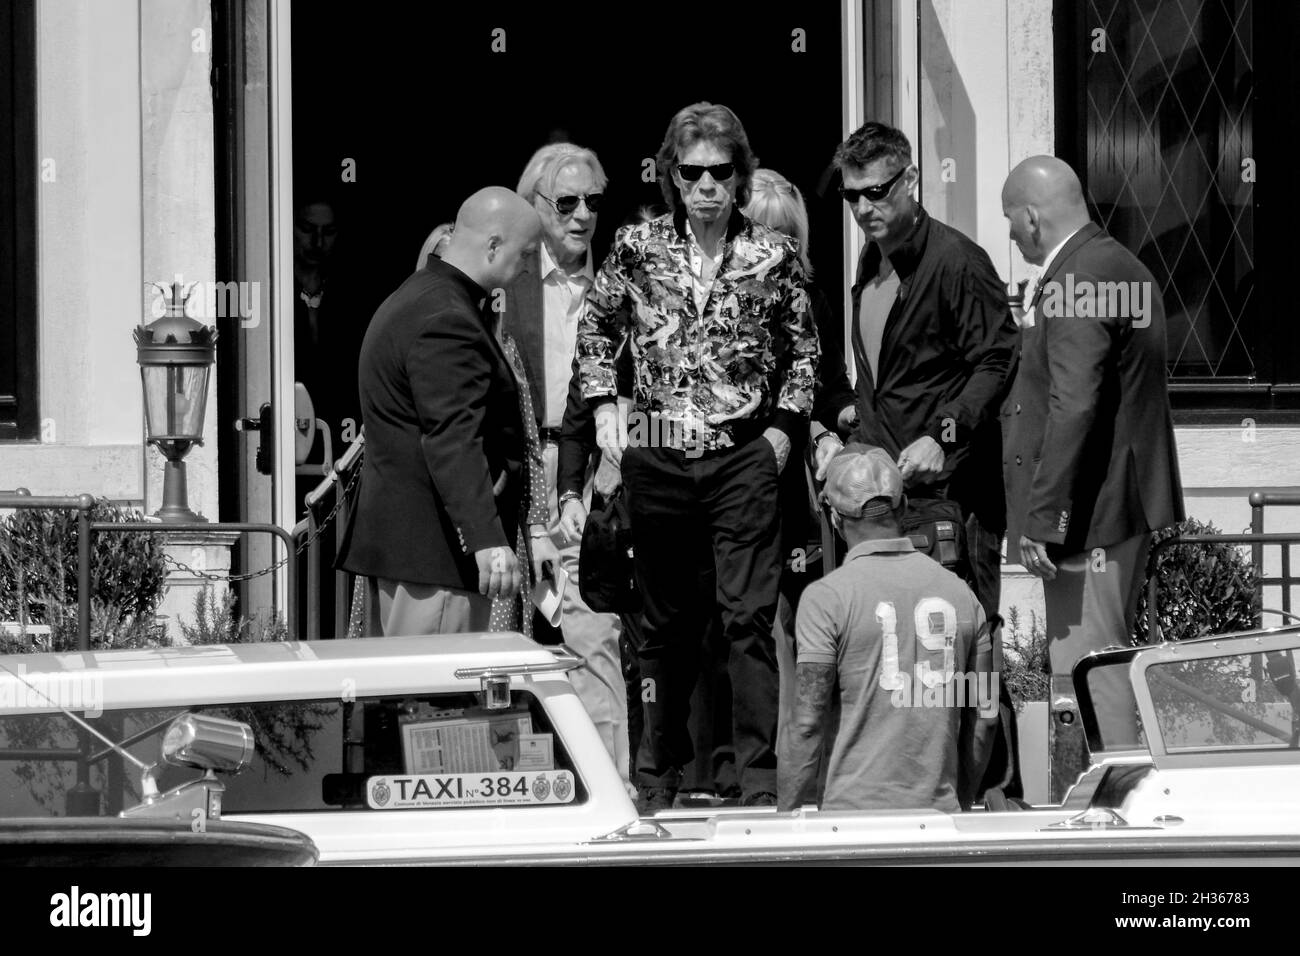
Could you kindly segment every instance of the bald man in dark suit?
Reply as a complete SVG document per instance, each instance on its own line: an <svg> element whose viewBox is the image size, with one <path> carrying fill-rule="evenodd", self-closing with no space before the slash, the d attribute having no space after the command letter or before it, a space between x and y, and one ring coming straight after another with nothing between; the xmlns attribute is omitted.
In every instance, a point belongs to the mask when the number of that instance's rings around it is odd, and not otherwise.
<svg viewBox="0 0 1300 956"><path fill-rule="evenodd" d="M360 353L358 378L367 439L357 504L340 552L339 567L376 579L382 633L387 636L488 630L492 598L515 596L523 582L514 547L525 480L525 438L516 379L494 331L486 300L492 289L506 287L536 251L542 225L533 209L512 190L491 186L474 194L462 205L446 252L407 279L379 308L367 331Z"/></svg>
<svg viewBox="0 0 1300 956"><path fill-rule="evenodd" d="M1003 188L1002 203L1012 236L1027 261L1044 267L1028 306L1033 326L1024 334L1017 375L1007 410L1003 470L1007 489L1009 557L1043 580L1049 653L1053 674L1068 674L1079 657L1105 646L1128 644L1153 532L1183 520L1184 510L1167 384L1165 315L1159 290L1150 272L1131 252L1090 221L1079 180L1068 164L1049 156L1035 156L1016 166ZM1126 672L1101 671L1092 678L1091 692L1106 749L1139 745L1135 704Z"/></svg>

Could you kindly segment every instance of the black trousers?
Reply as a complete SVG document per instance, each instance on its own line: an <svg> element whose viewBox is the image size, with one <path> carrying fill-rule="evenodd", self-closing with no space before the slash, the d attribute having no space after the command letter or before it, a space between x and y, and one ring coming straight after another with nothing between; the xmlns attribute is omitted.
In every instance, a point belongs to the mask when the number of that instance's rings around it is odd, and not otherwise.
<svg viewBox="0 0 1300 956"><path fill-rule="evenodd" d="M678 789L681 772L694 755L687 721L702 657L702 643L713 613L718 614L728 655L736 768L742 795L776 791L777 666L772 632L781 570L777 466L771 444L760 435L739 447L692 458L677 450L631 446L625 451L621 471L629 493L637 583L644 602L642 646L639 653L644 729L637 757L636 782L642 786Z"/></svg>
<svg viewBox="0 0 1300 956"><path fill-rule="evenodd" d="M1017 757L1018 735L1015 709L1007 683L999 683L999 727L985 775L977 790L977 801L986 790L1001 789L1005 796L1019 798L1024 794ZM1002 534L989 529L976 514L970 514L965 522L974 590L989 620L1000 612L1001 547ZM995 655L995 665L1001 667L1001 654L999 648Z"/></svg>
<svg viewBox="0 0 1300 956"><path fill-rule="evenodd" d="M1001 585L1001 550L1002 534L989 529L975 513L966 516L965 526L972 579L970 583L988 619L999 613Z"/></svg>

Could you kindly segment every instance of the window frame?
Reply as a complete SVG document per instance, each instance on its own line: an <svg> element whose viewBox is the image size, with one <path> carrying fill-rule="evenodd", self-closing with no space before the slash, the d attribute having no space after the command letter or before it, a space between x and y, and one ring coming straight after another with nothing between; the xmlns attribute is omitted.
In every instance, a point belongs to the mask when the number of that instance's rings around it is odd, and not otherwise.
<svg viewBox="0 0 1300 956"><path fill-rule="evenodd" d="M0 348L12 348L16 359L13 391L0 393L0 442L40 440L38 364L37 256L36 236L38 175L36 125L36 29L34 0L14 0L0 8L5 27L0 34L0 107L0 139L0 208L11 212L0 227Z"/></svg>
<svg viewBox="0 0 1300 956"><path fill-rule="evenodd" d="M1262 237L1285 236L1286 227L1300 216L1300 190L1286 175L1260 176L1253 190L1255 281L1255 328L1243 329L1258 372L1254 377L1223 377L1212 380L1171 377L1169 391L1176 425L1239 423L1245 413L1266 424L1300 424L1300 328L1286 316L1294 306L1285 282L1295 264L1288 262L1288 244ZM1251 1L1251 37L1255 87L1251 113L1257 168L1287 170L1285 159L1300 147L1300 131L1287 118L1275 124L1260 121L1262 105L1282 107L1300 97L1300 66L1287 46L1294 35L1287 27L1300 28L1300 9L1290 4L1258 3ZM1087 118L1087 0L1053 0L1054 92L1056 154L1077 170L1087 192L1088 179Z"/></svg>
<svg viewBox="0 0 1300 956"><path fill-rule="evenodd" d="M1258 657L1262 662L1269 653L1294 653L1300 650L1300 629L1291 627L1279 632L1255 631L1233 638L1216 637L1154 645L1138 650L1130 668L1130 679L1134 689L1140 718L1147 735L1147 745L1157 770L1188 768L1300 765L1300 750L1287 747L1220 747L1212 749L1178 748L1170 752L1165 736L1165 727L1151 692L1150 669L1169 664L1185 664L1193 661Z"/></svg>

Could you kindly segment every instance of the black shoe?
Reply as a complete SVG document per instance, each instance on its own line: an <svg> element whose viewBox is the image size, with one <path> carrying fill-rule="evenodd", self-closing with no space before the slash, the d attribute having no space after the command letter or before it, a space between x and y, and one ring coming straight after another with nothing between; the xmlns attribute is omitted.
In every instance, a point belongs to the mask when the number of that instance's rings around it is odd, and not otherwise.
<svg viewBox="0 0 1300 956"><path fill-rule="evenodd" d="M778 802L776 795L770 792L764 791L749 794L742 798L740 806L745 807L765 807L769 806L773 807L777 806Z"/></svg>
<svg viewBox="0 0 1300 956"><path fill-rule="evenodd" d="M638 813L643 816L651 816L661 810L672 809L676 795L676 789L654 787L640 787L638 791L636 806Z"/></svg>

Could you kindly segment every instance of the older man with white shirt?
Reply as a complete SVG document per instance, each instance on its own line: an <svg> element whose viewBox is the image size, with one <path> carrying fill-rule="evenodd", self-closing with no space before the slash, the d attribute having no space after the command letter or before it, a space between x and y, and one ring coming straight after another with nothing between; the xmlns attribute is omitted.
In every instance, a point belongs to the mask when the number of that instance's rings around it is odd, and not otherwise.
<svg viewBox="0 0 1300 956"><path fill-rule="evenodd" d="M570 673L573 683L619 771L626 777L630 770L626 694L619 649L620 623L617 615L592 612L578 592L578 538L562 529L556 520L564 502L557 502L558 443L572 375L578 325L587 292L593 281L590 245L607 179L594 152L568 143L555 143L540 148L527 164L516 191L532 204L543 222L543 239L535 267L528 267L506 292L504 322L518 345L526 366L545 460L552 539L560 550L561 566L568 576L562 603L560 628L565 642L587 660L587 667ZM588 473L583 498L588 509L594 480L606 493L618 482L618 470L603 459L596 474Z"/></svg>

